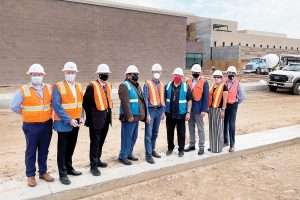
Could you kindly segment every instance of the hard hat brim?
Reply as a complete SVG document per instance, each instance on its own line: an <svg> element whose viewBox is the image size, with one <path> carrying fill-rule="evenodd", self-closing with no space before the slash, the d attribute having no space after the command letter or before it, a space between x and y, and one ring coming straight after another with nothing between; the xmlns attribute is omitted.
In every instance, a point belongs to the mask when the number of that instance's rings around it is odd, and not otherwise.
<svg viewBox="0 0 300 200"><path fill-rule="evenodd" d="M108 74L112 73L110 71L108 72L99 72L97 71L94 73L98 74L103 73Z"/></svg>
<svg viewBox="0 0 300 200"><path fill-rule="evenodd" d="M43 72L37 72L31 71L33 72L28 71L26 74L30 75L30 73L42 73L44 75L47 73Z"/></svg>
<svg viewBox="0 0 300 200"><path fill-rule="evenodd" d="M76 70L65 69L60 70L64 72L65 71L73 71L78 72L80 71Z"/></svg>

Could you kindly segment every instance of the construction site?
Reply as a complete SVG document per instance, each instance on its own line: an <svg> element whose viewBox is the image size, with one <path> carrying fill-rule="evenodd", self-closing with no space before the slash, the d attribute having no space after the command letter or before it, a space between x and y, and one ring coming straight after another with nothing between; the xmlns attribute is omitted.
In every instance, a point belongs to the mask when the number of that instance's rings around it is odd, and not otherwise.
<svg viewBox="0 0 300 200"><path fill-rule="evenodd" d="M2 0L0 4L0 69L3 73L0 83L0 199L82 199L86 200L99 199L122 199L126 200L137 199L292 199L300 199L300 108L300 77L295 76L293 88L287 91L277 83L268 83L275 80L267 73L243 73L248 63L255 58L263 59L265 55L274 54L279 56L276 66L280 63L281 55L288 55L297 61L300 50L300 39L288 38L286 34L247 30L239 30L237 21L209 18L178 12L103 1L85 0ZM182 160L175 154L167 158L167 139L166 120L161 121L156 147L162 158L154 165L146 164L144 140L145 126L141 121L139 128L139 132L134 151L139 160L129 167L125 167L117 161L121 143L120 101L118 94L119 85L124 81L126 68L133 64L139 68L139 81L142 86L144 81L151 78L151 66L157 62L163 67L161 80L164 84L172 79L172 72L177 67L184 68L185 80L192 79L191 68L195 63L202 65L201 76L211 84L213 80L212 66L226 74L226 69L233 64L238 70L237 76L245 89L246 99L238 108L236 127L236 152L228 154L228 147L224 148L222 153L216 154L207 151L209 135L209 123L207 114L204 119L206 143L204 156L199 156L194 152L188 152ZM90 81L98 78L95 72L98 64L105 63L110 67L111 73L108 79L112 85L113 108L112 125L109 130L104 145L102 158L109 166L102 170L100 177L93 177L89 172L89 128L81 124L72 164L83 172L82 176L72 178L72 186L61 185L58 180L57 159L57 135L54 130L50 145L47 163L49 173L55 177L54 183L47 183L39 179L37 187L29 188L26 184L24 157L26 143L22 127L22 117L9 110L9 103L20 86L30 81L26 72L31 64L38 63L43 65L46 73L44 81L50 84L62 80L64 76L61 70L66 61L74 61L78 66L79 72L76 77L76 81L80 82L85 90ZM187 125L186 134L186 146L189 140L189 130ZM274 93L274 84L278 86Z"/></svg>

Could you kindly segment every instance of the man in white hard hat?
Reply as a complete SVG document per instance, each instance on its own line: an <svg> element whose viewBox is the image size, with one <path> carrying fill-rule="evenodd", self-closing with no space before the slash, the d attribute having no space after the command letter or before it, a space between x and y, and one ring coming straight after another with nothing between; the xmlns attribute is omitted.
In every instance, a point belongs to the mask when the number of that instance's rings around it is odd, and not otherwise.
<svg viewBox="0 0 300 200"><path fill-rule="evenodd" d="M96 81L91 81L86 90L83 99L83 107L85 111L86 115L86 119L85 124L89 128L90 142L90 155L89 153L90 161L90 171L92 175L96 176L100 176L100 172L98 167L107 167L106 163L101 161L102 151L103 145L109 129L109 124L111 124L112 120L111 110L113 105L112 102L112 88L111 84L107 81L111 72L107 64L100 64L97 69L96 73L98 77Z"/></svg>
<svg viewBox="0 0 300 200"><path fill-rule="evenodd" d="M53 108L55 112L54 117L54 130L58 132L57 155L57 161L59 172L59 179L61 183L67 185L71 183L71 182L67 175L79 176L83 173L75 170L72 164L72 158L75 148L77 141L78 134L80 125L83 123L83 111L82 107L83 95L81 84L75 82L76 75L78 71L77 66L74 62L67 62L62 70L64 73L64 80L59 82L54 85L52 96L52 102Z"/></svg>
<svg viewBox="0 0 300 200"><path fill-rule="evenodd" d="M35 179L36 169L36 155L38 155L39 178L51 183L55 180L47 172L47 163L48 151L52 135L52 125L53 123L52 118L51 95L52 92L51 85L44 83L43 80L45 74L44 69L40 64L32 64L27 72L30 76L30 83L22 86L17 91L10 105L11 110L16 113L22 115L23 122L23 126L22 126L26 140L25 164L26 166L26 175L28 178L28 186L33 187L37 184Z"/></svg>
<svg viewBox="0 0 300 200"><path fill-rule="evenodd" d="M175 147L174 142L174 136L175 126L177 129L178 148L179 154L178 152L179 157L184 157L185 136L186 130L185 121L188 121L190 118L191 109L192 105L192 94L190 89L184 81L184 76L182 68L176 68L173 73L173 80L166 84L165 89L165 93L166 111L165 109L166 117L167 136L168 144L168 149L166 153L167 156L171 155Z"/></svg>
<svg viewBox="0 0 300 200"><path fill-rule="evenodd" d="M151 164L155 163L153 157L160 158L161 156L155 151L156 141L158 134L160 124L162 119L164 119L164 109L165 105L164 96L164 84L160 81L161 71L162 73L162 68L160 64L154 64L151 69L152 73L152 80L146 80L143 90L144 94L144 97L147 109L147 118L145 128L145 136L144 141L145 147L146 161Z"/></svg>
<svg viewBox="0 0 300 200"><path fill-rule="evenodd" d="M229 152L234 152L235 150L235 137L236 117L238 108L239 107L237 106L243 102L245 98L245 94L244 89L239 79L235 78L235 77L237 73L236 67L232 66L229 66L227 70L227 78L223 78L223 83L227 86L228 90L228 94L227 105L225 112L224 125L224 146L228 146L230 140L230 145ZM228 142L228 133L229 131L229 140Z"/></svg>
<svg viewBox="0 0 300 200"><path fill-rule="evenodd" d="M209 91L209 85L207 81L203 78L201 78L201 66L198 64L194 64L191 69L193 78L188 80L187 83L192 92L193 97L192 104L191 116L189 121L189 125L190 141L189 146L185 149L185 153L190 151L195 150L195 125L197 125L199 140L198 146L199 145L198 155L203 155L204 153L205 143L204 120L203 120L208 109Z"/></svg>
<svg viewBox="0 0 300 200"><path fill-rule="evenodd" d="M138 82L139 71L136 66L132 65L127 67L126 73L126 78L124 82L120 84L118 93L120 100L120 114L119 118L121 122L121 149L119 155L118 160L125 165L130 165L133 163L130 161L136 161L139 159L133 155L133 149L138 135L138 131L139 121L146 122L146 108L142 90Z"/></svg>

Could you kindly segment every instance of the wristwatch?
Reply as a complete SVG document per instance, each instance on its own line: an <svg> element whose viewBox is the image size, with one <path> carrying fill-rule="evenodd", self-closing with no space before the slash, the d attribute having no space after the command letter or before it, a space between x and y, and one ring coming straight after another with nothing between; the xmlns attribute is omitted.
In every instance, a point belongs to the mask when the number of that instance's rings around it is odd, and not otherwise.
<svg viewBox="0 0 300 200"><path fill-rule="evenodd" d="M221 108L221 110L225 110L225 108Z"/></svg>

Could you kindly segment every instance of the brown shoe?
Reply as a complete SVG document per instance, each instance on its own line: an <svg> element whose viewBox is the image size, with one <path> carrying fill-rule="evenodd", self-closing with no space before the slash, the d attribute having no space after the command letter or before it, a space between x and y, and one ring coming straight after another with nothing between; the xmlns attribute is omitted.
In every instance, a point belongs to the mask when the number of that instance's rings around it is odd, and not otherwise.
<svg viewBox="0 0 300 200"><path fill-rule="evenodd" d="M28 186L31 187L35 187L37 184L34 176L30 176L32 177L28 177Z"/></svg>
<svg viewBox="0 0 300 200"><path fill-rule="evenodd" d="M235 150L235 148L234 147L230 147L229 150L229 152L234 152Z"/></svg>
<svg viewBox="0 0 300 200"><path fill-rule="evenodd" d="M54 180L54 178L47 173L46 173L42 175L39 175L39 178L45 180L47 182L53 182Z"/></svg>
<svg viewBox="0 0 300 200"><path fill-rule="evenodd" d="M230 145L228 143L224 143L223 147L226 147Z"/></svg>

